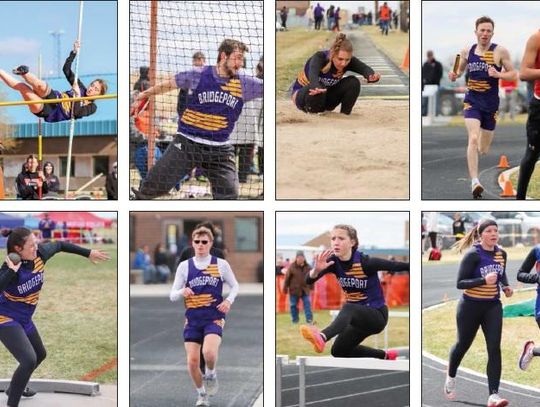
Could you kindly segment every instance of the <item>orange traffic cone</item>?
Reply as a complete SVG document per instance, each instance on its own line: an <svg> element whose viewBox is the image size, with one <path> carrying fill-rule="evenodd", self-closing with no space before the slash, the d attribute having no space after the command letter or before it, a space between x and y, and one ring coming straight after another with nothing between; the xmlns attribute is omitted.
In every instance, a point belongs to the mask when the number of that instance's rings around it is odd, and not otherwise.
<svg viewBox="0 0 540 407"><path fill-rule="evenodd" d="M516 195L514 191L513 186L511 180L507 179L504 183L504 187L503 192L499 195L502 197L515 197Z"/></svg>
<svg viewBox="0 0 540 407"><path fill-rule="evenodd" d="M409 69L410 62L409 60L410 56L409 55L409 47L408 47L406 52L402 63L400 67L402 69L410 70Z"/></svg>
<svg viewBox="0 0 540 407"><path fill-rule="evenodd" d="M508 162L507 158L505 155L501 155L500 158L500 160L497 168L503 169L510 168L510 166Z"/></svg>

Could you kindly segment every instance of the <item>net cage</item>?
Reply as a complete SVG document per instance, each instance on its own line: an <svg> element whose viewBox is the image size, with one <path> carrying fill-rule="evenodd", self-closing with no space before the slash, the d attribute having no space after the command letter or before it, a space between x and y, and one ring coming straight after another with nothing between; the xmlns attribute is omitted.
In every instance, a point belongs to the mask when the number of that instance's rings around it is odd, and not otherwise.
<svg viewBox="0 0 540 407"><path fill-rule="evenodd" d="M227 154L204 154L212 148L211 144L198 148L192 153L183 155L177 168L173 165L164 172L165 162L173 164L174 160L166 159L158 166L169 145L178 143L179 134L189 136L179 126L182 122L188 123L196 130L200 128L211 131L223 125L222 117L192 111L191 106L199 102L197 84L203 81L202 77L185 89L177 86L172 90L149 98L146 104L137 99L137 94L151 86L172 80L179 73L216 71L219 45L226 39L237 40L246 45L249 51L244 54L244 64L235 77L262 78L263 54L263 1L130 1L130 85L132 109L137 109L130 119L130 186L136 190L155 189L160 191L149 198L170 199L231 199L219 197L229 187L234 174L237 194L233 199L261 199L263 195L263 94L245 100L239 116L228 136ZM231 94L242 98L248 94L242 81L242 92L238 95L238 88L231 90Z"/></svg>

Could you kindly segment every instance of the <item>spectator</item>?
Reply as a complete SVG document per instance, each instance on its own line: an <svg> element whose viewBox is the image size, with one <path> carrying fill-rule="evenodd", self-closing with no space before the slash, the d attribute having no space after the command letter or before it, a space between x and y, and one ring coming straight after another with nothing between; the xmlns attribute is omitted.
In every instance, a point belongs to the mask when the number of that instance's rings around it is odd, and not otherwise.
<svg viewBox="0 0 540 407"><path fill-rule="evenodd" d="M339 32L340 30L339 19L340 21L340 7L338 7L335 12L334 15L334 24L332 28L333 31Z"/></svg>
<svg viewBox="0 0 540 407"><path fill-rule="evenodd" d="M137 269L141 269L143 272L143 284L151 284L157 281L156 269L154 265L152 264L148 245L144 245L143 247L137 250L136 254L134 259L133 268Z"/></svg>
<svg viewBox="0 0 540 407"><path fill-rule="evenodd" d="M286 7L287 6L283 6L280 12L281 25L284 30L287 30L286 21L287 23L288 11Z"/></svg>
<svg viewBox="0 0 540 407"><path fill-rule="evenodd" d="M461 213L457 212L454 215L454 221L452 226L453 230L453 234L456 242L460 240L464 237L465 233L465 225L463 220L461 217Z"/></svg>
<svg viewBox="0 0 540 407"><path fill-rule="evenodd" d="M48 195L57 195L59 191L60 187L60 182L58 177L54 173L54 164L50 161L46 161L44 164L44 169L45 181L47 185Z"/></svg>
<svg viewBox="0 0 540 407"><path fill-rule="evenodd" d="M146 90L150 87L149 72L149 67L145 66L141 66L139 69L140 75L133 88L134 91L141 92Z"/></svg>
<svg viewBox="0 0 540 407"><path fill-rule="evenodd" d="M437 249L437 242L438 220L438 212L426 212L426 228L432 249Z"/></svg>
<svg viewBox="0 0 540 407"><path fill-rule="evenodd" d="M107 199L110 200L117 200L118 198L118 183L117 166L117 162L114 162L113 166L112 171L111 173L107 175L106 182Z"/></svg>
<svg viewBox="0 0 540 407"><path fill-rule="evenodd" d="M68 229L67 222L64 221L62 224L62 237L65 242L68 238Z"/></svg>
<svg viewBox="0 0 540 407"><path fill-rule="evenodd" d="M50 240L52 236L52 232L56 227L56 225L54 221L49 218L49 214L48 213L44 213L44 217L39 223L38 227L41 232L42 238L42 239L46 240Z"/></svg>
<svg viewBox="0 0 540 407"><path fill-rule="evenodd" d="M317 5L314 10L315 30L320 30L322 21L323 19L324 8L321 6L320 7L320 3L317 3Z"/></svg>
<svg viewBox="0 0 540 407"><path fill-rule="evenodd" d="M188 101L188 97L193 94L193 90L189 89L183 89L181 88L178 93L177 106L177 112L179 117L183 117L182 116L187 106ZM199 51L193 54L192 59L192 67L204 67L206 60L205 54Z"/></svg>
<svg viewBox="0 0 540 407"><path fill-rule="evenodd" d="M39 200L39 188L42 187L42 194L48 194L48 187L44 177L43 171L38 171L38 158L34 155L29 155L23 168L23 170L18 176L16 180L17 196L24 200Z"/></svg>
<svg viewBox="0 0 540 407"><path fill-rule="evenodd" d="M155 248L154 255L154 262L156 270L156 277L159 282L167 282L167 281L171 275L171 271L168 265L168 256L164 246L162 243L158 243Z"/></svg>
<svg viewBox="0 0 540 407"><path fill-rule="evenodd" d="M331 5L327 11L326 15L327 19L327 27L328 31L332 31L335 21L335 9L334 5Z"/></svg>
<svg viewBox="0 0 540 407"><path fill-rule="evenodd" d="M426 55L427 55L427 59L422 68L422 91L425 85L435 85L439 86L443 73L443 69L441 63L435 59L433 51L429 50ZM427 115L428 97L422 97L422 115L425 116ZM435 95L436 100L437 102L437 95Z"/></svg>
<svg viewBox="0 0 540 407"><path fill-rule="evenodd" d="M283 275L283 257L281 256L277 256L276 260L275 271L275 276L277 277Z"/></svg>
<svg viewBox="0 0 540 407"><path fill-rule="evenodd" d="M373 14L370 10L367 14L366 19L367 17L367 25L372 25L373 21Z"/></svg>
<svg viewBox="0 0 540 407"><path fill-rule="evenodd" d="M308 22L308 30L311 30L314 24L314 14L313 7L312 5L307 9L306 14L306 15Z"/></svg>
<svg viewBox="0 0 540 407"><path fill-rule="evenodd" d="M285 294L289 294L290 311L293 324L299 323L298 306L298 300L302 299L306 321L309 324L313 322L313 316L311 311L311 307L309 294L311 287L306 283L306 279L311 267L306 261L303 251L297 251L295 261L287 268L283 290Z"/></svg>
<svg viewBox="0 0 540 407"><path fill-rule="evenodd" d="M391 17L391 11L387 4L387 2L384 2L383 6L381 6L379 13L379 22L381 30L381 34L384 35L388 35L389 26Z"/></svg>

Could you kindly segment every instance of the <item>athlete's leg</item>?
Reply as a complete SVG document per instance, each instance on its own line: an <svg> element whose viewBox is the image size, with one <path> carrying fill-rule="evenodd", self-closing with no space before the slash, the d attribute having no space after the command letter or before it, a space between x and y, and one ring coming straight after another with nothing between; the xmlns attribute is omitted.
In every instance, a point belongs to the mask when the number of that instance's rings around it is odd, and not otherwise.
<svg viewBox="0 0 540 407"><path fill-rule="evenodd" d="M199 343L193 342L185 342L185 346L187 357L188 371L193 382L196 388L199 389L203 387L203 378L201 370L199 365L200 363L200 358L199 358L201 346Z"/></svg>
<svg viewBox="0 0 540 407"><path fill-rule="evenodd" d="M354 76L348 76L333 86L329 88L327 92L325 110L333 111L341 103L341 113L348 115L351 113L360 93L360 81Z"/></svg>
<svg viewBox="0 0 540 407"><path fill-rule="evenodd" d="M494 135L494 131L487 130L483 129L481 129L480 136L478 142L478 152L481 154L487 154L489 151Z"/></svg>
<svg viewBox="0 0 540 407"><path fill-rule="evenodd" d="M218 358L218 353L221 342L221 337L216 334L209 334L204 337L203 348L203 354L207 365L207 369L211 370L215 370Z"/></svg>
<svg viewBox="0 0 540 407"><path fill-rule="evenodd" d="M481 325L485 338L488 353L487 374L488 378L489 394L498 393L501 374L502 363L501 358L501 346L502 324L502 305L499 301L495 303L491 304L490 308L486 311Z"/></svg>
<svg viewBox="0 0 540 407"><path fill-rule="evenodd" d="M44 81L40 79L35 75L29 72L28 74L21 75L26 82L30 85L36 94L42 98L47 96L50 91L48 84Z"/></svg>
<svg viewBox="0 0 540 407"><path fill-rule="evenodd" d="M343 332L351 323L353 317L355 313L357 307L353 304L349 303L345 303L341 309L336 317L329 326L322 330L321 332L324 336L325 340L328 341L335 336Z"/></svg>
<svg viewBox="0 0 540 407"><path fill-rule="evenodd" d="M326 102L326 98L327 92L323 92L315 95L309 95L310 86L305 86L294 93L293 100L298 108L308 113L319 113L325 111Z"/></svg>
<svg viewBox="0 0 540 407"><path fill-rule="evenodd" d="M0 328L0 340L7 349L15 358L20 363L12 377L10 385L10 393L8 399L7 405L11 407L18 406L20 399L33 371L34 371L37 365L37 355L31 342L21 326L8 326Z"/></svg>
<svg viewBox="0 0 540 407"><path fill-rule="evenodd" d="M540 100L533 98L529 106L529 114L526 127L527 137L527 146L525 154L521 161L519 175L517 194L517 199L526 199L526 194L529 182L540 154Z"/></svg>
<svg viewBox="0 0 540 407"><path fill-rule="evenodd" d="M23 82L18 80L3 70L0 70L0 79L2 79L6 85L20 93L24 100L29 101L37 101L42 99L32 88ZM43 104L32 104L27 106L32 113L37 114L43 110Z"/></svg>
<svg viewBox="0 0 540 407"><path fill-rule="evenodd" d="M457 370L464 356L470 347L480 326L481 320L477 315L481 310L475 309L482 304L475 304L463 299L458 302L456 318L457 328L457 341L451 348L449 357L448 374L450 377L455 378Z"/></svg>
<svg viewBox="0 0 540 407"><path fill-rule="evenodd" d="M465 124L468 134L467 159L469 174L470 178L473 179L478 178L478 156L480 133L481 133L480 124L480 120L471 118L465 118Z"/></svg>
<svg viewBox="0 0 540 407"><path fill-rule="evenodd" d="M197 155L196 166L204 168L211 185L214 200L233 200L238 198L239 190L238 171L237 173L236 162L234 152L234 147L229 144L224 146L199 146L200 153Z"/></svg>

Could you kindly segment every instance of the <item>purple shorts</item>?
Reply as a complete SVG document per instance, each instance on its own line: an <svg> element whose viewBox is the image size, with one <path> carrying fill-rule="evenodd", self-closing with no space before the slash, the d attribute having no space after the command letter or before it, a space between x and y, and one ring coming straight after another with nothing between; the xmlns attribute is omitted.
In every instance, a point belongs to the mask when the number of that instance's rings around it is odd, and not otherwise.
<svg viewBox="0 0 540 407"><path fill-rule="evenodd" d="M5 317L7 316L0 315L0 330L2 327L17 326L21 326L27 335L28 335L36 330L36 328L32 320L22 321L18 321L10 317Z"/></svg>
<svg viewBox="0 0 540 407"><path fill-rule="evenodd" d="M465 102L463 112L464 118L476 119L480 121L480 127L485 130L491 131L495 130L497 118L497 111L493 112L482 111Z"/></svg>
<svg viewBox="0 0 540 407"><path fill-rule="evenodd" d="M184 327L184 334L183 332L185 342L194 342L202 344L205 336L209 334L215 334L221 337L222 336L223 328L225 323L224 319L209 320L195 321L196 322L186 320Z"/></svg>

